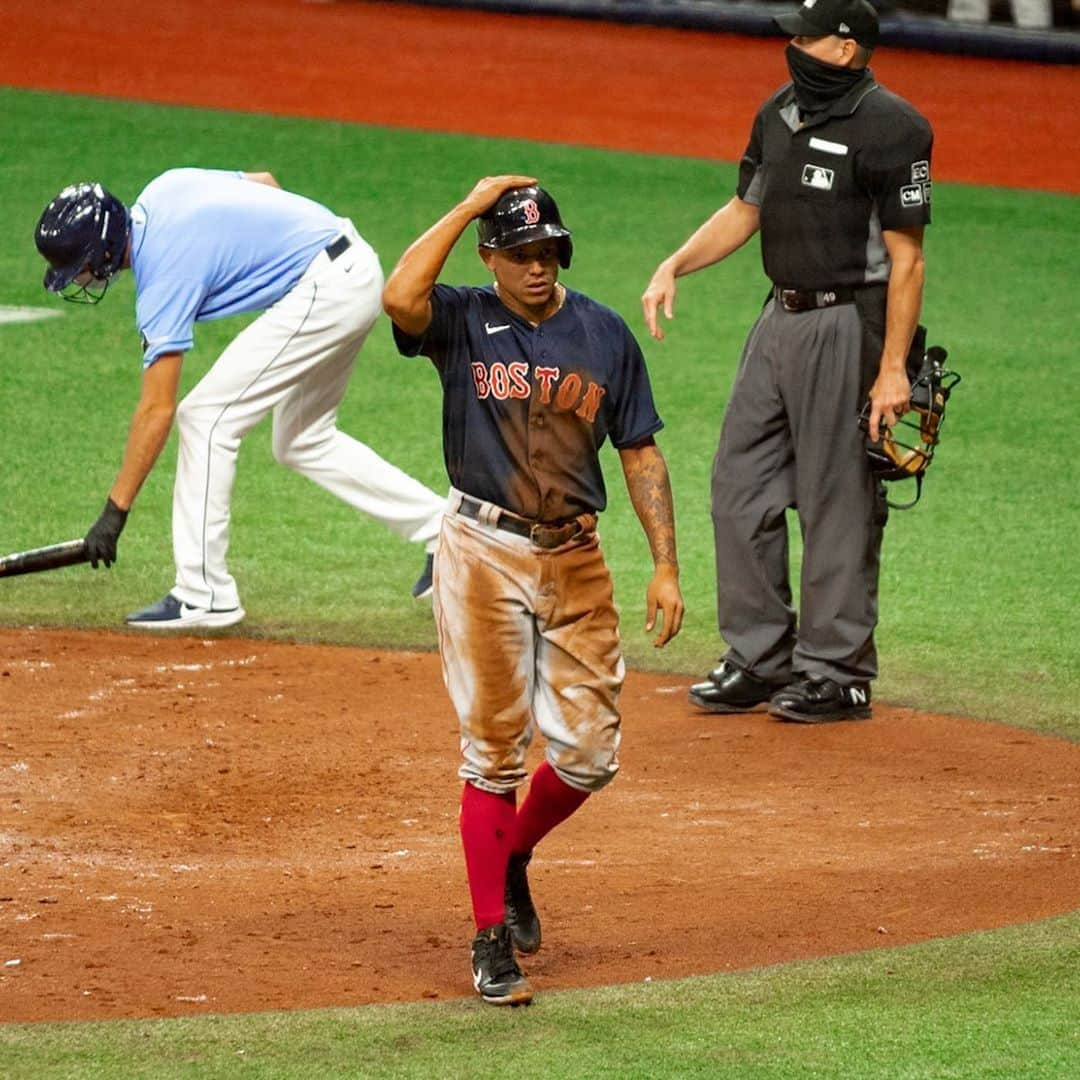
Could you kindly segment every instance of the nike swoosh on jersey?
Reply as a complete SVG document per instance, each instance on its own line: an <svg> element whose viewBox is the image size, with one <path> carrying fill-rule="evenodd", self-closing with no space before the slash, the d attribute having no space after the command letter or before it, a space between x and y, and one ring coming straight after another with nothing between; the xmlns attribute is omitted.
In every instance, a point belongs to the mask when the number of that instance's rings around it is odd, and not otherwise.
<svg viewBox="0 0 1080 1080"><path fill-rule="evenodd" d="M485 322L485 330L489 336L502 331L510 329L509 324L495 325Z"/></svg>

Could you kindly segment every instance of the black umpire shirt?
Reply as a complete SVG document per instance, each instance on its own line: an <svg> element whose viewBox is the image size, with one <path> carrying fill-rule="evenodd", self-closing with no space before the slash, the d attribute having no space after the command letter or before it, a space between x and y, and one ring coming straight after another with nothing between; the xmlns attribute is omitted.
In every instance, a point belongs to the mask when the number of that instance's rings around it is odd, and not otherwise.
<svg viewBox="0 0 1080 1080"><path fill-rule="evenodd" d="M876 83L868 70L865 79L828 109L801 122L791 83L779 90L759 110L741 163L737 192L744 201L759 207L762 256L766 275L779 287L812 290L887 282L890 267L881 231L926 225L930 220L932 130L927 120L908 102Z"/></svg>

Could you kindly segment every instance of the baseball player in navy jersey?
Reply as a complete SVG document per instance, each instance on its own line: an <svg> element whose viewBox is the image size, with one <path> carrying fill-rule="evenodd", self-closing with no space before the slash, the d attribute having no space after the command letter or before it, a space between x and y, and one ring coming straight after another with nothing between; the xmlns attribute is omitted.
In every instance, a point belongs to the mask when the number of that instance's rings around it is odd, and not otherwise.
<svg viewBox="0 0 1080 1080"><path fill-rule="evenodd" d="M273 414L273 456L427 551L425 569L413 591L416 597L430 590L431 561L445 500L337 428L337 414L358 352L379 315L383 277L376 254L348 221L308 198L282 190L271 174L184 168L165 172L145 188L130 209L97 183L66 187L46 208L36 228L36 246L50 264L44 286L76 301L97 302L117 272L130 267L135 277L137 326L142 336L143 382L122 463L102 513L85 538L93 566L111 565L131 504L161 451L176 417L180 439L172 516L176 579L163 600L126 617L128 625L153 630L229 626L244 618L236 582L226 568L231 496L240 440L264 415ZM262 311L231 343L177 408L182 357L192 348L194 322Z"/></svg>
<svg viewBox="0 0 1080 1080"><path fill-rule="evenodd" d="M676 559L673 505L666 465L654 438L660 426L643 357L628 327L616 313L558 282L559 271L571 263L572 241L553 199L528 176L502 176L481 180L469 195L408 248L387 281L383 300L401 353L430 357L442 381L444 456L452 487L435 560L434 604L445 681L460 722L463 789L460 824L476 929L471 952L475 990L489 1003L514 1005L531 1001L532 990L514 955L538 950L542 934L525 871L537 842L615 777L620 730L617 700L624 673L612 585L596 533L597 516L607 503L597 451L608 437L618 451L630 496L650 545L655 568L646 596L646 630L661 626L654 643L661 647L680 630L683 612ZM491 285L455 288L435 283L455 242L476 219L480 257L495 280ZM526 782L525 755L536 728L546 738L546 755L519 810L515 791Z"/></svg>
<svg viewBox="0 0 1080 1080"><path fill-rule="evenodd" d="M768 99L758 113L741 163L737 194L658 267L643 296L644 318L653 337L663 338L658 313L673 317L677 278L725 259L760 230L763 265L773 287L745 346L723 423L712 479L719 629L729 648L717 667L690 691L691 702L712 713L742 713L765 701L779 719L808 723L869 717L870 685L878 670L873 635L877 620L879 555L887 508L882 486L872 476L857 416L869 396L869 436L876 442L883 424L891 427L907 409L910 392L906 363L921 308L924 274L923 231L930 218L932 128L912 106L877 83L866 63L878 40L878 16L866 0L806 0L800 9L775 20L792 38L786 53L792 81ZM804 545L798 620L789 583L786 509L797 509Z"/></svg>

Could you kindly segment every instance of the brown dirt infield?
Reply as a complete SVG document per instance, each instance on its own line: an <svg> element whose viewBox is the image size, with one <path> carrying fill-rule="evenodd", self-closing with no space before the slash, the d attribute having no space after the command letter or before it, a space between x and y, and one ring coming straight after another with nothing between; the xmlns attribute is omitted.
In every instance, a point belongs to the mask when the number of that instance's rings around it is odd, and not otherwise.
<svg viewBox="0 0 1080 1080"><path fill-rule="evenodd" d="M457 835L456 728L434 655L220 639L152 639L129 634L2 630L0 680L4 720L0 751L0 1020L80 1019L245 1011L456 997L468 993L467 943L472 931ZM687 705L680 677L631 674L626 685L623 767L618 779L538 848L532 877L545 922L546 946L526 965L541 990L714 972L911 942L1070 911L1080 893L1080 746L999 725L878 706L872 722L811 728L776 723L763 714L707 719Z"/></svg>
<svg viewBox="0 0 1080 1080"><path fill-rule="evenodd" d="M456 727L433 655L247 641L0 629L0 1021L178 1015L455 997L468 993L465 945L472 931L457 837ZM811 729L774 723L761 713L721 719L700 716L685 703L685 678L631 674L626 685L623 769L617 781L542 845L532 874L545 921L546 947L526 966L541 990L713 972L896 944L1046 917L1075 908L1080 891L1080 746L1007 727L877 705L873 722ZM144 3L114 0L107 19L82 20L79 49L45 47L56 27L48 5L20 5L0 38L0 78L11 85L726 158L737 157L757 101L783 77L777 42L553 19L503 17L375 4L319 4L288 0L175 0L146 19ZM926 108L938 131L937 178L1077 191L1076 145L1070 134L1073 71L897 52L874 65L882 79ZM528 92L491 112L492 87L507 75L501 55L533 56L546 98Z"/></svg>

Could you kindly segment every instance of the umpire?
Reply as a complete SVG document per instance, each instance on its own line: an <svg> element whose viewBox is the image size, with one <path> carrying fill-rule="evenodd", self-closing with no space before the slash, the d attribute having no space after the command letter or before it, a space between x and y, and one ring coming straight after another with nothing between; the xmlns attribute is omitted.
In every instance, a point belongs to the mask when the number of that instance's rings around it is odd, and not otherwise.
<svg viewBox="0 0 1080 1080"><path fill-rule="evenodd" d="M646 323L654 338L663 338L658 312L672 319L677 279L725 259L760 230L763 266L773 288L746 342L724 420L711 478L720 630L729 648L716 668L690 691L691 702L713 713L744 712L763 702L780 719L809 723L870 717L870 683L877 673L875 645L880 544L887 513L883 490L870 473L857 415L869 395L871 439L906 412L910 391L905 363L919 319L924 278L923 231L930 218L931 125L911 105L876 82L867 64L879 37L878 15L866 0L806 0L799 9L774 20L792 38L785 53L792 81L769 98L758 112L740 165L737 194L658 266L642 298ZM798 620L789 581L786 509L797 509L804 545Z"/></svg>

